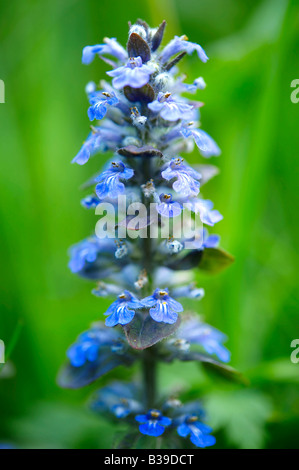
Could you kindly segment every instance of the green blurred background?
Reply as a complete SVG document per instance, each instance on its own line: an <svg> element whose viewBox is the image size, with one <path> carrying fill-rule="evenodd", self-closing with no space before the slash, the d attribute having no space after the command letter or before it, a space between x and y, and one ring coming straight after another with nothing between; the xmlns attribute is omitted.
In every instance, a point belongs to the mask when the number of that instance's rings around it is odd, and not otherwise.
<svg viewBox="0 0 299 470"><path fill-rule="evenodd" d="M91 285L71 274L67 268L67 247L93 231L96 220L94 214L80 208L80 185L99 168L100 155L83 167L69 165L88 132L87 103L84 91L86 82L104 77L107 67L98 60L88 67L81 65L82 46L101 42L103 36L116 37L125 45L127 37L127 21L141 17L154 27L165 18L168 22L166 39L185 33L190 40L202 44L211 60L206 65L200 63L195 55L187 58L182 66L191 80L203 75L208 85L200 97L206 104L202 111L203 128L213 136L222 149L222 156L214 161L222 172L205 187L204 196L213 199L217 208L224 214L224 221L218 225L223 247L235 255L236 261L227 271L215 277L199 277L199 283L207 290L198 310L212 324L228 334L233 366L238 368L252 380L249 388L217 381L190 364L160 367L160 387L183 387L191 397L204 395L210 423L215 427L218 448L298 448L299 402L299 365L290 361L290 342L299 336L298 307L299 223L297 214L298 194L299 105L291 102L291 81L299 77L299 4L294 0L235 1L231 0L146 0L142 2L117 0L68 0L22 1L1 1L0 32L0 77L5 83L5 104L0 104L0 129L1 173L0 196L1 218L0 244L1 258L1 296L0 337L8 346L22 327L11 356L11 364L3 370L0 380L0 441L9 441L20 447L75 448L112 447L113 435L121 430L90 414L83 405L92 388L76 391L60 390L55 382L57 371L64 359L66 348L93 321L100 318L110 302L90 296ZM111 375L129 378L133 372L121 369ZM199 155L195 150L189 161L198 162Z"/></svg>

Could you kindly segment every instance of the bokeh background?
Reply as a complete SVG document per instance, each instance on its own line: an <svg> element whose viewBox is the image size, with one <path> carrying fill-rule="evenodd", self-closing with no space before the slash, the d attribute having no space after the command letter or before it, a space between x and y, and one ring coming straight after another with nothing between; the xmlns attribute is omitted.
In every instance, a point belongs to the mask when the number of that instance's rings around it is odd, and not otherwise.
<svg viewBox="0 0 299 470"><path fill-rule="evenodd" d="M215 427L218 448L298 448L299 400L299 365L290 361L291 341L299 336L298 308L299 224L297 211L298 193L299 105L291 102L291 81L299 77L299 4L294 0L146 0L142 2L117 0L66 0L24 1L9 0L0 2L0 77L5 83L5 104L0 104L0 141L1 163L0 206L1 298L0 337L11 351L10 361L0 374L0 442L10 442L17 447L76 448L110 448L115 434L122 430L89 413L84 404L93 387L77 391L60 390L55 382L57 371L64 359L66 349L91 322L100 318L110 302L90 296L91 285L71 274L67 268L67 247L94 231L95 214L81 209L79 185L98 169L105 157L97 157L83 167L69 165L88 132L87 104L84 88L86 82L104 77L107 67L98 60L88 67L81 65L81 51L85 45L99 43L104 36L115 37L125 44L127 39L127 21L142 18L154 26L165 18L168 22L165 40L184 33L204 47L211 60L206 64L200 63L195 54L185 60L183 66L190 80L202 75L209 86L199 96L206 104L202 111L203 128L213 136L222 149L222 157L213 160L222 173L206 185L203 196L211 198L225 217L217 227L222 239L222 246L236 256L236 262L227 271L215 277L201 276L198 283L207 291L197 311L230 337L227 345L232 352L232 365L242 371L251 381L251 387L228 384L207 376L193 364L162 366L159 371L160 387L184 387L190 396L204 396L210 423ZM133 372L119 369L112 376L130 377ZM199 155L195 150L189 161L198 163Z"/></svg>

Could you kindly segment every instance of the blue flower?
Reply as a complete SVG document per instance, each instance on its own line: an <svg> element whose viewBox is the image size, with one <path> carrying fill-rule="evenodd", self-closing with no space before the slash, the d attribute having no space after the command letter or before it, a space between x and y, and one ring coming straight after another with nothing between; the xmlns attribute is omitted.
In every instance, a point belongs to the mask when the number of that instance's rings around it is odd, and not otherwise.
<svg viewBox="0 0 299 470"><path fill-rule="evenodd" d="M209 434L212 432L212 428L204 424L199 421L197 416L191 415L185 418L184 422L177 427L178 434L182 437L186 437L190 435L190 439L192 443L198 447L203 448L214 445L216 441L215 437Z"/></svg>
<svg viewBox="0 0 299 470"><path fill-rule="evenodd" d="M91 122L95 119L100 120L105 116L107 112L108 106L113 106L118 105L119 101L115 94L116 93L98 92L94 92L89 95L89 100L91 105L88 110L88 116Z"/></svg>
<svg viewBox="0 0 299 470"><path fill-rule="evenodd" d="M198 89L202 90L205 89L206 85L206 84L203 78L202 77L198 77L200 78L195 79L193 83L194 84L183 84L183 88L182 91L185 91L191 93L195 93Z"/></svg>
<svg viewBox="0 0 299 470"><path fill-rule="evenodd" d="M215 354L221 361L226 362L230 362L230 352L222 343L228 339L225 334L207 324L201 323L196 317L186 320L181 326L178 334L180 338L186 339L189 343L199 345L203 347L207 353L211 354Z"/></svg>
<svg viewBox="0 0 299 470"><path fill-rule="evenodd" d="M115 248L115 242L111 239L99 239L95 236L92 236L74 245L70 249L70 260L68 266L72 272L93 279L100 279L107 276L109 274L115 269L115 266L111 265L111 259L113 259L113 255ZM99 254L102 254L101 258L99 263Z"/></svg>
<svg viewBox="0 0 299 470"><path fill-rule="evenodd" d="M170 218L175 217L181 214L182 208L181 204L172 200L172 195L170 194L162 194L161 193L160 198L161 203L156 205L156 209L159 214L165 217L166 217Z"/></svg>
<svg viewBox="0 0 299 470"><path fill-rule="evenodd" d="M82 63L86 65L89 65L94 59L95 55L99 54L103 49L104 48L104 44L98 44L100 45L86 46L84 47L82 53Z"/></svg>
<svg viewBox="0 0 299 470"><path fill-rule="evenodd" d="M194 140L201 153L204 157L208 158L212 156L219 156L221 152L218 146L214 140L204 131L200 129L188 127L181 127L181 133L185 138L192 137Z"/></svg>
<svg viewBox="0 0 299 470"><path fill-rule="evenodd" d="M85 91L87 95L91 95L90 94L95 92L97 87L96 88L96 83L93 81L91 81L87 83L85 87Z"/></svg>
<svg viewBox="0 0 299 470"><path fill-rule="evenodd" d="M216 223L222 220L223 218L219 211L213 209L213 202L209 200L206 200L194 198L186 202L185 206L193 212L200 215L200 220L201 218L202 223L212 226Z"/></svg>
<svg viewBox="0 0 299 470"><path fill-rule="evenodd" d="M126 86L130 86L133 88L139 88L143 86L149 82L150 76L154 71L155 69L154 67L148 64L143 64L140 56L135 58L130 58L125 66L119 67L111 71L107 72L108 76L114 77L112 83L116 89L120 89Z"/></svg>
<svg viewBox="0 0 299 470"><path fill-rule="evenodd" d="M180 37L177 36L166 45L161 55L161 59L162 63L166 62L174 55L181 52L185 52L190 55L195 51L197 52L199 58L203 63L207 62L208 58L205 52L201 46L195 43L189 42L187 37L185 35Z"/></svg>
<svg viewBox="0 0 299 470"><path fill-rule="evenodd" d="M152 409L147 414L141 415L137 415L135 418L137 422L142 423L138 426L141 433L146 435L153 436L157 437L162 435L165 431L165 427L169 426L171 423L171 419L162 415L161 411Z"/></svg>
<svg viewBox="0 0 299 470"><path fill-rule="evenodd" d="M117 259L121 259L126 256L127 256L129 252L128 248L128 244L127 243L122 241L118 241L117 243L117 247L115 252L115 256Z"/></svg>
<svg viewBox="0 0 299 470"><path fill-rule="evenodd" d="M119 418L125 418L130 414L135 413L141 410L142 406L137 402L133 399L131 399L121 398L112 408L111 410L116 417Z"/></svg>
<svg viewBox="0 0 299 470"><path fill-rule="evenodd" d="M99 240L95 236L84 240L75 245L71 247L70 252L71 260L70 258L69 266L70 270L74 273L81 271L86 263L92 263L96 260L99 250Z"/></svg>
<svg viewBox="0 0 299 470"><path fill-rule="evenodd" d="M220 240L220 236L216 234L209 235L207 231L204 228L203 239L202 248L217 248L219 244Z"/></svg>
<svg viewBox="0 0 299 470"><path fill-rule="evenodd" d="M87 362L92 362L96 361L101 346L112 345L118 338L118 334L112 330L108 329L101 327L94 328L81 334L78 338L76 342L68 349L67 354L71 364L74 367L79 367L83 366Z"/></svg>
<svg viewBox="0 0 299 470"><path fill-rule="evenodd" d="M81 205L87 209L95 208L99 203L100 202L98 198L95 196L87 196L81 200Z"/></svg>
<svg viewBox="0 0 299 470"><path fill-rule="evenodd" d="M112 162L110 169L107 170L100 174L95 180L98 183L95 189L97 195L100 200L105 199L103 198L117 199L119 195L123 194L125 192L125 188L124 184L119 179L127 180L131 178L134 174L134 170L124 165L124 163L120 161L121 162Z"/></svg>
<svg viewBox="0 0 299 470"><path fill-rule="evenodd" d="M101 414L106 411L111 413L118 418L125 418L131 414L139 412L142 410L142 406L139 401L134 398L138 390L134 384L124 384L124 383L116 381L96 392L92 398L91 405L92 410Z"/></svg>
<svg viewBox="0 0 299 470"><path fill-rule="evenodd" d="M108 316L105 322L106 326L112 327L118 324L124 325L130 322L134 317L136 308L137 309L143 308L143 304L129 291L125 290L122 294L119 295L117 300L113 302L106 312L103 314Z"/></svg>
<svg viewBox="0 0 299 470"><path fill-rule="evenodd" d="M104 152L104 151L109 150L115 150L117 146L122 142L123 136L127 134L127 129L122 127L121 125L118 125L107 119L100 127L95 127L91 126L93 131L98 132L101 138L100 142L101 144L100 150Z"/></svg>
<svg viewBox="0 0 299 470"><path fill-rule="evenodd" d="M220 240L220 236L215 234L209 235L207 229L203 227L203 230L201 230L191 239L183 239L182 242L185 248L185 242L188 242L189 246L193 249L199 250L201 251L205 249L206 248L217 248L219 244Z"/></svg>
<svg viewBox="0 0 299 470"><path fill-rule="evenodd" d="M179 241L172 238L169 238L165 243L167 251L168 252L172 254L175 254L180 252L184 248L183 244Z"/></svg>
<svg viewBox="0 0 299 470"><path fill-rule="evenodd" d="M203 288L197 288L194 283L190 283L192 284L180 286L173 289L172 290L172 295L177 298L183 297L185 298L189 298L199 300L203 298L205 293Z"/></svg>
<svg viewBox="0 0 299 470"><path fill-rule="evenodd" d="M88 161L90 157L94 155L100 151L105 151L110 149L115 150L116 146L121 142L124 129L120 127L109 121L105 122L105 124L100 127L92 127L92 132L88 136L86 140L78 153L71 162L81 165L85 164Z"/></svg>
<svg viewBox="0 0 299 470"><path fill-rule="evenodd" d="M127 53L123 47L117 42L115 38L105 38L104 40L105 44L102 44L84 47L82 54L82 63L87 65L91 63L94 59L95 55L107 55L105 54L111 55L122 61L127 60Z"/></svg>
<svg viewBox="0 0 299 470"><path fill-rule="evenodd" d="M150 308L149 313L153 320L157 322L162 322L172 324L176 322L178 317L178 313L182 312L183 308L181 304L169 296L167 288L162 290L162 289L157 288L151 296L145 298L141 301L144 307Z"/></svg>
<svg viewBox="0 0 299 470"><path fill-rule="evenodd" d="M168 92L166 93L159 92L157 99L147 105L153 113L159 113L162 118L169 121L175 121L179 119L192 119L194 107L182 101L179 101L172 97L171 93Z"/></svg>
<svg viewBox="0 0 299 470"><path fill-rule="evenodd" d="M108 284L104 282L100 281L97 286L97 287L92 290L92 294L93 294L98 297L106 297L118 295L120 294L122 290L118 285L112 284Z"/></svg>
<svg viewBox="0 0 299 470"><path fill-rule="evenodd" d="M9 449L15 449L15 446L13 444L6 442L0 442L0 450Z"/></svg>
<svg viewBox="0 0 299 470"><path fill-rule="evenodd" d="M195 415L201 420L205 418L206 414L203 408L203 407L202 403L198 400L194 400L194 401L189 402L182 404L182 405L177 411L175 421L173 424L176 425L182 424L187 416L188 415Z"/></svg>
<svg viewBox="0 0 299 470"><path fill-rule="evenodd" d="M197 180L201 179L201 175L196 171L192 168L184 164L182 158L173 158L170 162L168 166L165 170L160 173L165 180L169 181L175 178L177 179L173 184L173 189L183 197L196 196L199 192L200 184Z"/></svg>
<svg viewBox="0 0 299 470"><path fill-rule="evenodd" d="M76 163L80 165L84 164L88 161L91 156L98 152L100 148L101 138L100 134L96 132L91 132L88 136L86 140L83 144L80 150L77 155L73 158L72 163Z"/></svg>
<svg viewBox="0 0 299 470"><path fill-rule="evenodd" d="M170 84L170 89L172 93L181 93L185 92L193 94L198 90L202 90L205 89L206 85L205 81L204 81L203 77L199 77L192 82L194 83L190 84L184 83L184 81L186 77L183 75L179 77L174 81L175 82ZM195 107L199 107L204 105L204 103L198 102L192 102L192 104L195 104Z"/></svg>

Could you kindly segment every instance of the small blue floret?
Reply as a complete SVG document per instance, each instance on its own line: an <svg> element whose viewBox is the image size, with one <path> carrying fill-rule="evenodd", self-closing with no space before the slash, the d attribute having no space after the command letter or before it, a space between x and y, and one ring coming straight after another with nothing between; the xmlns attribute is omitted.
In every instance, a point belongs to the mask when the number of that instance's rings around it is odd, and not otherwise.
<svg viewBox="0 0 299 470"><path fill-rule="evenodd" d="M204 424L199 421L197 416L192 415L186 417L184 422L177 427L177 432L181 437L185 437L189 436L192 443L198 447L203 448L214 445L216 441L215 437L209 434L212 432L212 428Z"/></svg>
<svg viewBox="0 0 299 470"><path fill-rule="evenodd" d="M178 318L178 313L182 312L183 308L181 304L169 296L168 289L161 289L157 288L151 296L145 298L141 301L143 305L149 309L149 313L153 320L170 324L172 324L176 322Z"/></svg>
<svg viewBox="0 0 299 470"><path fill-rule="evenodd" d="M158 410L151 410L146 414L142 415L138 415L135 417L136 421L140 423L139 428L140 432L143 434L156 437L161 436L164 432L166 427L171 424L171 419L162 415L162 413Z"/></svg>

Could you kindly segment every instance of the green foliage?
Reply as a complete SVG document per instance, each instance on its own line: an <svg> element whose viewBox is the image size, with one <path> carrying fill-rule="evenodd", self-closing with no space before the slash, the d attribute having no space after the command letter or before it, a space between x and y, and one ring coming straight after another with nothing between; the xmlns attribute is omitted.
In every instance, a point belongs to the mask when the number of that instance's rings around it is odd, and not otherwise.
<svg viewBox="0 0 299 470"><path fill-rule="evenodd" d="M207 372L215 375L219 378L220 377L224 378L229 381L240 383L244 385L249 385L249 380L238 371L230 366L212 357L211 356L195 350L188 350L184 351L174 347L170 344L163 344L162 347L162 351L160 355L160 359L166 363L170 363L175 360L178 360L184 362L194 361L201 365Z"/></svg>
<svg viewBox="0 0 299 470"><path fill-rule="evenodd" d="M108 448L111 444L114 429L108 422L86 411L83 407L73 406L61 403L47 401L49 402L36 402L32 408L26 411L23 417L12 421L10 425L10 430L14 435L16 443L26 448L28 447L52 449L75 448Z"/></svg>
<svg viewBox="0 0 299 470"><path fill-rule="evenodd" d="M206 406L210 421L215 430L223 429L231 446L247 449L257 449L263 447L265 440L265 424L271 415L272 407L270 398L263 394L254 390L242 390L234 391L230 390L219 392L216 391L209 394L206 401Z"/></svg>

